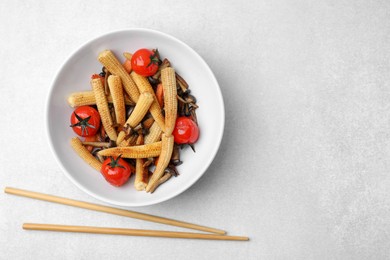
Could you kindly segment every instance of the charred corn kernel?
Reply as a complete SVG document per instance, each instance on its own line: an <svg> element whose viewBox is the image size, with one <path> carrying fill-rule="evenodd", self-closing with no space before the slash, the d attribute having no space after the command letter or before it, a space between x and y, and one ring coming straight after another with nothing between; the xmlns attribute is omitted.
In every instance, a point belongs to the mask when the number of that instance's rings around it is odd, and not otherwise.
<svg viewBox="0 0 390 260"><path fill-rule="evenodd" d="M89 165L99 171L101 170L102 164L99 160L96 159L82 143L80 139L77 137L75 137L71 139L71 145L72 147L79 156Z"/></svg>
<svg viewBox="0 0 390 260"><path fill-rule="evenodd" d="M133 101L137 102L139 97L139 92L137 87L130 76L123 67L122 65L115 56L110 50L104 50L99 54L98 59L108 70L111 74L119 76L121 78L123 86L126 92L130 97Z"/></svg>
<svg viewBox="0 0 390 260"><path fill-rule="evenodd" d="M174 143L174 139L173 135L167 136L164 134L162 134L161 149L161 154L160 154L158 162L151 178L146 188L146 192L150 192L155 189L155 188L158 184L159 179L161 178L170 161L173 149Z"/></svg>
<svg viewBox="0 0 390 260"><path fill-rule="evenodd" d="M116 141L117 139L117 134L115 129L113 126L113 122L110 113L107 100L104 91L104 87L100 79L92 79L91 81L91 85L95 96L97 108L99 112L103 126L107 134L111 140Z"/></svg>
<svg viewBox="0 0 390 260"><path fill-rule="evenodd" d="M149 133L145 136L144 140L145 144L153 143L159 141L160 141L161 137L162 131L158 124L155 121L149 129Z"/></svg>
<svg viewBox="0 0 390 260"><path fill-rule="evenodd" d="M132 54L128 52L124 52L123 55L126 59L131 60L133 55Z"/></svg>
<svg viewBox="0 0 390 260"><path fill-rule="evenodd" d="M149 144L135 146L127 147L116 147L102 150L98 152L99 155L106 156L117 156L122 155L123 158L135 158L133 159L142 158L146 158L159 156L161 152L162 145L161 141Z"/></svg>
<svg viewBox="0 0 390 260"><path fill-rule="evenodd" d="M171 135L174 129L176 121L177 115L177 92L176 81L175 70L171 67L167 67L161 71L161 79L163 87L164 97L165 120L165 132L164 132L167 136Z"/></svg>
<svg viewBox="0 0 390 260"><path fill-rule="evenodd" d="M140 75L134 72L133 71L130 75L141 93L148 92L152 94L153 96L153 102L149 110L153 117L155 121L159 124L160 127L164 132L165 128L165 119L161 111L161 108L155 95L154 91L147 78Z"/></svg>
<svg viewBox="0 0 390 260"><path fill-rule="evenodd" d="M111 75L110 75L107 80L111 95L113 100L113 104L115 112L116 119L116 123L123 126L126 120L126 112L124 100L123 90L121 80L119 76Z"/></svg>
<svg viewBox="0 0 390 260"><path fill-rule="evenodd" d="M144 166L144 160L143 158L139 158L135 160L137 161L136 162L135 178L134 185L135 189L140 191L145 190L146 187L148 182L149 177L148 168ZM144 139L143 135L139 135L136 142L136 145L143 145L144 143Z"/></svg>
<svg viewBox="0 0 390 260"><path fill-rule="evenodd" d="M141 94L139 99L133 111L125 123L125 125L129 125L132 129L133 128L140 123L148 111L153 101L153 97L151 93L146 92ZM122 130L119 134L117 142L118 144L122 142L127 134L123 131Z"/></svg>
<svg viewBox="0 0 390 260"><path fill-rule="evenodd" d="M72 107L75 107L87 105L96 105L96 100L93 91L84 91L82 92L77 92L71 93L67 100L69 105ZM127 96L124 96L124 101L126 105L135 105L135 103L130 100ZM107 100L109 103L113 103L113 99L111 95L109 95L108 97L107 95Z"/></svg>

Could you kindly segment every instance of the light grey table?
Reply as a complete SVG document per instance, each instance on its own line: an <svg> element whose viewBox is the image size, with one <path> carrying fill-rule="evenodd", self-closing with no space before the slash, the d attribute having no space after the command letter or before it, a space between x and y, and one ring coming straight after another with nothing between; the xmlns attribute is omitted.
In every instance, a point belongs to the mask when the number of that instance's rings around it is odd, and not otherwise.
<svg viewBox="0 0 390 260"><path fill-rule="evenodd" d="M165 229L161 225L0 194L0 259L389 259L390 255L390 82L390 1L205 1L15 1L5 0L0 2L0 112L0 134L2 141L0 152L0 178L2 187L9 186L39 191L96 203L101 203L76 188L63 174L51 154L44 130L44 107L51 81L64 59L84 42L101 34L117 29L139 27L159 30L177 37L195 49L208 63L219 81L226 105L226 128L220 151L206 174L191 188L176 198L160 204L135 209L144 212L227 229L231 234L248 235L252 240L248 242L226 242L25 231L20 228L23 222L55 223L157 229Z"/></svg>

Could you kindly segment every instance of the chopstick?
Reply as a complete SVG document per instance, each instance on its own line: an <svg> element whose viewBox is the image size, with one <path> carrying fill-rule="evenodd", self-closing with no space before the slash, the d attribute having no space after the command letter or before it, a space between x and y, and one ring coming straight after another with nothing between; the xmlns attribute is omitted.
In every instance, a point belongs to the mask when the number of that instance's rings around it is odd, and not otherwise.
<svg viewBox="0 0 390 260"><path fill-rule="evenodd" d="M116 208L92 203L65 198L52 195L19 189L10 187L6 187L4 191L9 194L21 196L45 201L77 207L117 215L158 223L175 226L191 229L213 233L223 235L227 233L222 230L213 228L190 223L171 219L147 214L133 211Z"/></svg>
<svg viewBox="0 0 390 260"><path fill-rule="evenodd" d="M232 236L212 234L195 233L187 232L162 231L158 230L144 230L138 229L116 228L103 227L85 226L62 225L52 224L24 223L22 227L27 230L33 230L67 232L87 233L119 235L138 236L156 237L175 238L197 239L220 240L249 241L249 237L239 236Z"/></svg>

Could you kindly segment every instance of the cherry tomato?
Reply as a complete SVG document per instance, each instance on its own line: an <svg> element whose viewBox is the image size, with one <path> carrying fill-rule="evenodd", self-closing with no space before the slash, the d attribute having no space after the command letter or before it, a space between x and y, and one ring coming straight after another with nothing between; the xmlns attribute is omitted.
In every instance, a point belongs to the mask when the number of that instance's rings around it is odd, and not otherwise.
<svg viewBox="0 0 390 260"><path fill-rule="evenodd" d="M131 175L131 166L123 159L119 156L116 158L112 157L108 158L103 162L101 170L102 175L103 175L107 182L108 182L112 185L118 187L123 185L128 180Z"/></svg>
<svg viewBox="0 0 390 260"><path fill-rule="evenodd" d="M187 117L183 116L177 118L174 130L173 131L174 139L175 143L180 144L193 144L198 140L199 136L199 129L196 123L191 119Z"/></svg>
<svg viewBox="0 0 390 260"><path fill-rule="evenodd" d="M72 114L70 120L71 124L70 127L72 127L74 132L80 136L85 137L92 136L96 134L96 133L99 129L101 121L100 116L97 110L92 107L88 106L81 106L77 108L76 108Z"/></svg>
<svg viewBox="0 0 390 260"><path fill-rule="evenodd" d="M152 51L148 49L143 48L136 51L133 55L131 59L131 66L133 70L134 71L138 74L144 76L150 76L154 75L157 71L159 67L159 55L157 49L156 51Z"/></svg>

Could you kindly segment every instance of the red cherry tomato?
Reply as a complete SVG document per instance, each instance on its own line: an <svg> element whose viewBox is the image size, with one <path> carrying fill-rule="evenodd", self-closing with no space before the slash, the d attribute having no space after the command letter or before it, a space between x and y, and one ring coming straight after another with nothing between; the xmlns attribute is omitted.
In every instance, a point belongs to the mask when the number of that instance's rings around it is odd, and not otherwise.
<svg viewBox="0 0 390 260"><path fill-rule="evenodd" d="M70 127L72 127L74 132L80 136L85 137L92 136L96 134L96 133L99 129L101 121L99 113L97 110L89 106L81 106L77 108L76 108L72 114L70 120L71 124Z"/></svg>
<svg viewBox="0 0 390 260"><path fill-rule="evenodd" d="M152 51L148 49L143 48L136 51L133 55L131 59L131 64L132 70L136 72L138 74L144 76L150 76L154 75L157 71L159 67L159 55L157 49L156 51Z"/></svg>
<svg viewBox="0 0 390 260"><path fill-rule="evenodd" d="M199 136L199 129L197 125L194 121L187 117L183 116L184 117L178 117L176 121L175 127L173 132L174 138L175 143L180 144L192 144L196 142L198 140Z"/></svg>
<svg viewBox="0 0 390 260"><path fill-rule="evenodd" d="M101 172L104 177L111 185L119 187L120 186L127 182L127 181L131 175L131 168L129 164L123 159L119 156L116 158L110 157L105 160L102 165Z"/></svg>

